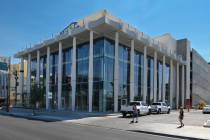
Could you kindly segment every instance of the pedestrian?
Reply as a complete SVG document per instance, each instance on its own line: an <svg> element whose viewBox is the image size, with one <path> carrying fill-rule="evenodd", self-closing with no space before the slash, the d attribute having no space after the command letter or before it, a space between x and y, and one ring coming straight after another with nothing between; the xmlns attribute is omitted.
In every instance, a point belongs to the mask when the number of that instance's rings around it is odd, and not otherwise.
<svg viewBox="0 0 210 140"><path fill-rule="evenodd" d="M134 123L135 118L136 120L135 124L136 123L138 123L138 112L136 104L134 104L133 107L133 114L131 123Z"/></svg>
<svg viewBox="0 0 210 140"><path fill-rule="evenodd" d="M180 107L179 117L180 125L181 123L180 128L184 126L183 120L184 118L184 112L183 107Z"/></svg>

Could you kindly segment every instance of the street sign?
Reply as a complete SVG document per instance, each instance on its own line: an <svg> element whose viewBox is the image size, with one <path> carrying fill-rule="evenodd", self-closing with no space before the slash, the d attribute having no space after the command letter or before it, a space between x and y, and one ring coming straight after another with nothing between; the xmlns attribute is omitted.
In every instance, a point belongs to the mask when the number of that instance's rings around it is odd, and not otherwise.
<svg viewBox="0 0 210 140"><path fill-rule="evenodd" d="M52 99L52 92L48 92L48 99Z"/></svg>

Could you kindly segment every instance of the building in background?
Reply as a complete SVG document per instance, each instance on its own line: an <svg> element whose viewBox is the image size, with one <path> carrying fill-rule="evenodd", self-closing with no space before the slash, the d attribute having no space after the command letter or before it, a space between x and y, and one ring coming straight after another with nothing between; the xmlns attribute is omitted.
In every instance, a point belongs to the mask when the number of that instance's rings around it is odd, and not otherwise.
<svg viewBox="0 0 210 140"><path fill-rule="evenodd" d="M194 49L192 49L191 54L191 76L190 74L191 80L191 84L190 86L192 99L192 106L197 106L200 102L204 101L205 103L210 104L210 66L206 60Z"/></svg>
<svg viewBox="0 0 210 140"><path fill-rule="evenodd" d="M8 67L10 62L8 61L10 61L8 57L6 57L0 56L0 105L5 104L7 99L8 91Z"/></svg>
<svg viewBox="0 0 210 140"><path fill-rule="evenodd" d="M24 97L24 91L26 91L25 87L23 87L23 91L21 91L21 87L22 88L20 84L21 70L21 64L11 64L10 67L10 104L18 106L22 106L23 103L22 100ZM24 77L24 82L26 82L27 74L27 62L24 62L24 66L23 73L25 70ZM23 84L26 85L26 83Z"/></svg>
<svg viewBox="0 0 210 140"><path fill-rule="evenodd" d="M150 104L157 101L162 101L166 102L173 108L178 108L179 106L190 107L196 98L190 87L191 79L190 80L191 60L191 49L189 40L185 39L176 40L169 33L153 38L140 31L104 10L71 24L55 37L44 41L43 42L18 53L14 56L21 59L21 69L24 69L24 61L27 61L27 81L28 82L24 82L23 73L20 82L21 87L26 83L27 97L30 98L34 93L34 87L38 86L41 91L35 94L42 96L41 104L45 109L57 109L59 110L66 109L74 111L105 112L111 111L118 112L122 104L126 104L134 100L142 100Z"/></svg>

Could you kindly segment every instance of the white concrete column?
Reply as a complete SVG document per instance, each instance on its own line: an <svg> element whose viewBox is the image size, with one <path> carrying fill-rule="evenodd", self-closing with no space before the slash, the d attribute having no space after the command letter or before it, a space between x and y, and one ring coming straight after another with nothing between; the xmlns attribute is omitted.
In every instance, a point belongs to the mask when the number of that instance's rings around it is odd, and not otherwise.
<svg viewBox="0 0 210 140"><path fill-rule="evenodd" d="M72 57L72 71L71 75L72 79L71 78L72 93L72 111L75 111L75 103L76 89L76 37L73 37L73 49L72 54L73 52Z"/></svg>
<svg viewBox="0 0 210 140"><path fill-rule="evenodd" d="M131 55L130 64L130 101L134 101L134 87L135 89L134 82L134 40L131 40L131 46L130 57Z"/></svg>
<svg viewBox="0 0 210 140"><path fill-rule="evenodd" d="M119 34L117 31L115 34L115 57L114 72L114 112L118 112L118 102L119 86L119 55L118 57L119 49L118 51L119 47Z"/></svg>
<svg viewBox="0 0 210 140"><path fill-rule="evenodd" d="M23 96L22 95L24 91L23 92L24 88L24 71L25 73L24 68L24 58L21 58L20 72L20 91L21 97ZM21 98L21 99L22 99L23 98Z"/></svg>
<svg viewBox="0 0 210 140"><path fill-rule="evenodd" d="M58 110L62 109L61 108L61 100L62 86L62 66L63 68L62 64L63 66L62 57L63 59L62 50L62 43L60 40L59 44L59 48L58 59L58 102L57 100L58 104Z"/></svg>
<svg viewBox="0 0 210 140"><path fill-rule="evenodd" d="M89 46L90 44L89 49L89 68L88 79L88 83L89 89L88 87L89 97L89 112L92 112L92 100L93 96L92 98L93 94L93 31L90 31L90 42Z"/></svg>
<svg viewBox="0 0 210 140"><path fill-rule="evenodd" d="M179 64L177 61L176 73L177 71L176 78L176 107L178 110L179 106Z"/></svg>
<svg viewBox="0 0 210 140"><path fill-rule="evenodd" d="M143 101L145 101L146 103L147 91L147 79L148 81L147 76L147 72L148 74L147 69L147 48L145 45L144 50L144 66L143 70L144 68L143 82L144 86L143 84Z"/></svg>
<svg viewBox="0 0 210 140"><path fill-rule="evenodd" d="M27 92L29 98L31 91L31 54L28 54L27 68Z"/></svg>
<svg viewBox="0 0 210 140"><path fill-rule="evenodd" d="M187 57L186 55L187 59L186 57L187 61L186 70L186 76L185 74L186 78L186 99L190 99L190 60L191 62L190 57L190 52L191 50L189 42L187 42L188 46L187 44ZM189 100L187 103L189 104Z"/></svg>
<svg viewBox="0 0 210 140"><path fill-rule="evenodd" d="M50 47L47 47L47 57L46 72L46 110L50 109L49 108L49 97L48 99L49 88L50 84L49 86L50 82Z"/></svg>
<svg viewBox="0 0 210 140"><path fill-rule="evenodd" d="M173 101L174 89L174 82L173 84L174 80L174 77L173 79L174 72L173 61L171 58L170 63L170 94L169 92L170 96L170 105L172 109L173 105Z"/></svg>
<svg viewBox="0 0 210 140"><path fill-rule="evenodd" d="M157 102L157 53L155 50L154 55L154 86L153 91L154 89L153 95L154 93L153 98L154 96L154 102Z"/></svg>
<svg viewBox="0 0 210 140"><path fill-rule="evenodd" d="M158 79L159 83L158 88L159 98L158 96L158 101L162 101L162 73L161 74L162 70L160 67L158 67L158 71L159 71L158 73L159 75ZM160 70L160 68L161 69L161 73ZM160 76L161 78L159 78Z"/></svg>
<svg viewBox="0 0 210 140"><path fill-rule="evenodd" d="M183 92L181 92L182 98L182 107L184 107L184 102L185 98L184 100L185 94L185 80L184 82L185 78L184 69L184 65L182 65L182 87L181 91Z"/></svg>
<svg viewBox="0 0 210 140"><path fill-rule="evenodd" d="M36 66L37 64L36 69L36 83L39 87L40 75L40 52L38 49L37 54L37 62Z"/></svg>
<svg viewBox="0 0 210 140"><path fill-rule="evenodd" d="M165 82L166 84L165 79L165 71L166 67L165 62L165 56L163 56L163 64L162 69L163 67L162 72L162 101L165 102L165 96L166 86Z"/></svg>

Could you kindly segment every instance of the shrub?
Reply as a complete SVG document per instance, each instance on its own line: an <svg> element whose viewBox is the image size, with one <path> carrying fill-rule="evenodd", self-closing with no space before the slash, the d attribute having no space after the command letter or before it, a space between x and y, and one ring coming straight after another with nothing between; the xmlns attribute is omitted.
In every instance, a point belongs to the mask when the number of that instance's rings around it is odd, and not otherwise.
<svg viewBox="0 0 210 140"><path fill-rule="evenodd" d="M198 105L198 109L202 110L206 105L207 104L203 101L200 101Z"/></svg>

